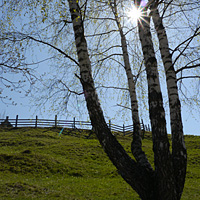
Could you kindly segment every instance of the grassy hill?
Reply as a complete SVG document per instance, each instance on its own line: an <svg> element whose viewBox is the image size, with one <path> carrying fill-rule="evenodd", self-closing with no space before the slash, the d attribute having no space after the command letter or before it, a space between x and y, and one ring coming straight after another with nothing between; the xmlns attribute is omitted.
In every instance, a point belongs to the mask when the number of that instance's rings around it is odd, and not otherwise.
<svg viewBox="0 0 200 200"><path fill-rule="evenodd" d="M29 200L33 199L46 200L53 200L57 199L62 200L124 200L132 199L136 200L140 198L125 181L118 175L117 171L105 154L95 136L93 136L87 139L89 132L76 132L69 129L65 129L59 138L60 129L42 128L35 129L33 128L19 128L17 129L0 129L0 200ZM182 199L185 200L200 200L200 137L196 136L185 136L188 153L188 166L186 183ZM151 135L147 133L143 141L143 146L151 163L153 163L153 157ZM131 155L130 147L131 137L117 136L119 140L126 150Z"/></svg>

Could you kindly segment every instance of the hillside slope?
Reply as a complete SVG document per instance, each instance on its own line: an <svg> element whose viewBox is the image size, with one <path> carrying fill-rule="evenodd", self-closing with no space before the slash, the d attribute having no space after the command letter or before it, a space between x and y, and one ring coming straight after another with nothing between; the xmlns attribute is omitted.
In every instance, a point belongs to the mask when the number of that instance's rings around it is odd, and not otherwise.
<svg viewBox="0 0 200 200"><path fill-rule="evenodd" d="M28 200L33 199L48 200L53 200L57 199L62 200L121 200L132 199L136 200L140 198L123 179L118 175L117 171L105 154L94 135L87 139L89 132L85 131L81 132L76 132L66 128L59 137L60 129L47 128L43 129L25 128L19 128L17 129L0 129L0 200ZM188 149L188 162L187 179L182 200L200 200L200 137L196 136L186 136L186 145ZM151 135L147 133L143 141L143 146L151 163L153 163L153 157ZM117 136L129 154L131 155L130 147L131 137Z"/></svg>

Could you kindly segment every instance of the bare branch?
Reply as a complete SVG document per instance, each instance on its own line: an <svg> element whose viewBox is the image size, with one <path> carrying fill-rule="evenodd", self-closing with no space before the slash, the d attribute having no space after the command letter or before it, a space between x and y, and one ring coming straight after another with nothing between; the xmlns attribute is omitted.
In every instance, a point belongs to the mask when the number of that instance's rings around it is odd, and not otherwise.
<svg viewBox="0 0 200 200"><path fill-rule="evenodd" d="M183 77L177 78L177 81L179 81L183 79L194 78L199 78L200 80L200 76L186 76L188 77Z"/></svg>
<svg viewBox="0 0 200 200"><path fill-rule="evenodd" d="M35 41L46 45L51 47L56 50L60 53L64 55L64 56L68 58L72 61L77 65L79 66L79 63L74 59L63 51L57 47L47 42L40 40L37 39L31 36L26 36L26 38L30 39Z"/></svg>
<svg viewBox="0 0 200 200"><path fill-rule="evenodd" d="M94 34L90 35L86 35L85 37L89 37L100 36L109 34L113 32L117 32L119 30L110 30L110 31L102 33Z"/></svg>
<svg viewBox="0 0 200 200"><path fill-rule="evenodd" d="M81 95L85 93L84 92L78 93L72 90L70 90L68 86L61 80L58 81L62 84L63 84L64 87L71 93L73 93L77 95Z"/></svg>
<svg viewBox="0 0 200 200"><path fill-rule="evenodd" d="M119 55L120 56L124 56L121 54L115 53L117 54L113 54L109 55L106 57L98 61L100 62L105 60L113 56Z"/></svg>
<svg viewBox="0 0 200 200"><path fill-rule="evenodd" d="M162 19L164 15L167 10L167 9L173 1L174 0L171 0L168 4L167 2L167 6L165 7L162 15L161 17Z"/></svg>
<svg viewBox="0 0 200 200"><path fill-rule="evenodd" d="M124 90L129 91L129 89L128 88L124 88L112 86L104 86L102 85L95 88L102 88L111 89Z"/></svg>
<svg viewBox="0 0 200 200"><path fill-rule="evenodd" d="M116 105L130 110L131 110L131 108L118 104Z"/></svg>
<svg viewBox="0 0 200 200"><path fill-rule="evenodd" d="M188 48L189 44L191 43L194 38L195 37L199 35L200 35L200 32L198 32L200 28L199 26L195 31L193 35L192 36L188 38L177 46L173 51L172 54L172 56L174 52L177 51L178 48L185 43L188 42L184 48L176 58L173 63L173 66L175 64L178 59L179 59L182 54L183 56L184 51Z"/></svg>
<svg viewBox="0 0 200 200"><path fill-rule="evenodd" d="M175 71L177 72L174 73L178 74L177 73L181 72L186 69L190 69L198 67L200 67L200 63L192 66L186 66L181 68Z"/></svg>

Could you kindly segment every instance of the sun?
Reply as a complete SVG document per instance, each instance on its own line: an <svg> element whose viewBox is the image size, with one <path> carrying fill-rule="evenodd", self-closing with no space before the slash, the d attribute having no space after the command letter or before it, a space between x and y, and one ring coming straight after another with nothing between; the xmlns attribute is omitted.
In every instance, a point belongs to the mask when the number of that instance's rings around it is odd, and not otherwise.
<svg viewBox="0 0 200 200"><path fill-rule="evenodd" d="M127 5L126 8L126 14L129 19L129 21L136 22L139 20L139 21L144 20L143 18L146 14L146 8L148 1L146 0L141 0L140 4L139 6L135 6L135 5L131 3L131 5Z"/></svg>
<svg viewBox="0 0 200 200"><path fill-rule="evenodd" d="M142 15L142 10L139 8L138 10L135 6L131 6L130 10L129 8L127 14L127 15L131 22L132 21L136 21L140 19Z"/></svg>

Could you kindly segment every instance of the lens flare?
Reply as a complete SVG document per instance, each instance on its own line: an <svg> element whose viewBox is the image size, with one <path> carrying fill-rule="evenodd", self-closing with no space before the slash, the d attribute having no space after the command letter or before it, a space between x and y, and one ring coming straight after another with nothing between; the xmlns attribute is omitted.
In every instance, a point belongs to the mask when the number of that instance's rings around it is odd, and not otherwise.
<svg viewBox="0 0 200 200"><path fill-rule="evenodd" d="M136 21L141 17L142 13L140 9L138 9L134 6L132 6L130 10L129 10L127 14L130 19L131 20Z"/></svg>
<svg viewBox="0 0 200 200"><path fill-rule="evenodd" d="M146 0L142 0L139 6L138 7L133 4L127 8L127 12L126 12L128 17L130 21L135 22L139 21L144 20L143 18L146 14L147 13L147 9L145 8L147 4L148 1Z"/></svg>
<svg viewBox="0 0 200 200"><path fill-rule="evenodd" d="M147 1L143 0L142 0L140 5L141 7L145 7L147 3Z"/></svg>

